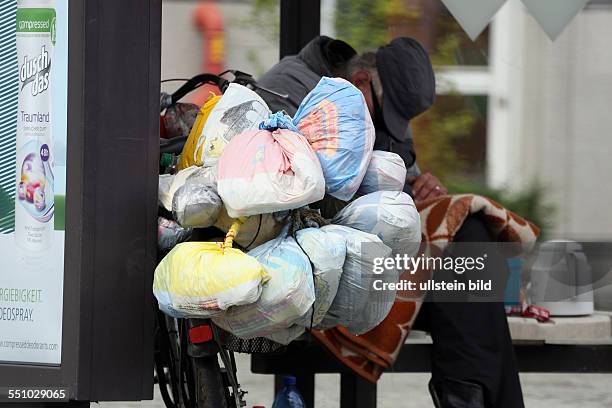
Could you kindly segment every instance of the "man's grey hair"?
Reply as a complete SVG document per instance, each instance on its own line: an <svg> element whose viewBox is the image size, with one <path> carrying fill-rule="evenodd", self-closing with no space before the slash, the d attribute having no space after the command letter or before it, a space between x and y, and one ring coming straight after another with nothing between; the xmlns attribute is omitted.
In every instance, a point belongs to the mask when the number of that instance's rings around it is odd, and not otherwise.
<svg viewBox="0 0 612 408"><path fill-rule="evenodd" d="M348 61L346 69L347 79L348 80L356 73L360 71L366 71L370 73L377 98L381 99L383 91L382 85L380 79L376 65L376 52L367 52L354 56Z"/></svg>

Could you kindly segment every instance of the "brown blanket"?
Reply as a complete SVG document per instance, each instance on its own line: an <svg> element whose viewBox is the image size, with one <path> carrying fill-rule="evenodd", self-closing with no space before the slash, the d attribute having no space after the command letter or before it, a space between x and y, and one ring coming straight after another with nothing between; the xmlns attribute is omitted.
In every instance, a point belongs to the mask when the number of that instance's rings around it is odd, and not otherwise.
<svg viewBox="0 0 612 408"><path fill-rule="evenodd" d="M400 292L389 314L381 324L369 332L359 336L353 335L341 326L322 331L312 330L311 334L341 362L366 380L375 383L386 369L393 365L410 331L421 305L424 294L420 294L416 301L413 292L408 300ZM487 198L475 195L454 195L435 198L417 205L421 217L422 231L422 243L420 251L432 251L432 246L442 251L450 243L468 215L481 213L491 232L501 242L515 242L525 244L533 244L539 234L539 230L536 226ZM424 278L429 276L429 271L417 271L417 276Z"/></svg>

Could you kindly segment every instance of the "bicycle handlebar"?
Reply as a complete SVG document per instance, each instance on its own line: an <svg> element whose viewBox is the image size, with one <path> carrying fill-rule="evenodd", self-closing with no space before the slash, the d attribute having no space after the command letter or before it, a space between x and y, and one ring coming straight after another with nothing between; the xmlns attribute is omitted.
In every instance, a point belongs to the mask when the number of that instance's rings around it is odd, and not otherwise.
<svg viewBox="0 0 612 408"><path fill-rule="evenodd" d="M160 101L160 112L174 105L181 99L190 92L206 84L216 85L223 94L231 83L239 84L247 87L251 89L258 89L282 98L288 98L287 94L281 94L258 85L252 75L236 70L228 70L217 75L209 73L203 73L195 76L186 81L183 85L170 95L166 94L162 94ZM160 153L168 153L179 154L188 137L177 137L179 138L167 139L160 138ZM233 75L232 79L223 78L229 74Z"/></svg>

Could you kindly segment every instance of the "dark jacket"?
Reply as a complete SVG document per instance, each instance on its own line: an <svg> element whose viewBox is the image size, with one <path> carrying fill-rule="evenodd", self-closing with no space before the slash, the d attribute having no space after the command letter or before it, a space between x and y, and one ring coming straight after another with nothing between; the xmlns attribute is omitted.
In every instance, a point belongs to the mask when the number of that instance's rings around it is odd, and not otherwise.
<svg viewBox="0 0 612 408"><path fill-rule="evenodd" d="M279 93L289 95L287 99L259 90L259 94L266 102L273 112L284 110L293 117L300 104L310 91L315 88L322 76L333 77L332 67L328 64L324 49L334 39L324 36L319 36L307 44L298 55L285 57L258 80L258 84L265 88L273 90Z"/></svg>
<svg viewBox="0 0 612 408"><path fill-rule="evenodd" d="M257 82L263 87L282 94L287 94L289 98L284 98L259 90L258 94L263 98L273 112L284 110L291 116L295 114L300 104L310 91L315 88L322 76L332 77L337 75L342 69L342 61L350 58L350 52L345 49L339 51L345 55L339 56L335 54L339 49L329 46L334 43L334 39L324 36L319 36L314 39L303 48L298 55L285 57L261 77ZM376 129L376 139L374 149L394 152L402 157L407 167L419 171L415 165L416 159L412 138L400 143L393 138L383 129Z"/></svg>

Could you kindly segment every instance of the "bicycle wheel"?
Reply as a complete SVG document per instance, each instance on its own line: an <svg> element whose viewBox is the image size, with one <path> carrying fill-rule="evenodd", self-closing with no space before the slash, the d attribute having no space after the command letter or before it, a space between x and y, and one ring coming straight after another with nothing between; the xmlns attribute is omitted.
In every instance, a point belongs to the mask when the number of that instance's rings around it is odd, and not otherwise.
<svg viewBox="0 0 612 408"><path fill-rule="evenodd" d="M194 379L196 388L196 400L198 408L228 408L222 375L218 360L216 355L198 358L193 358Z"/></svg>

